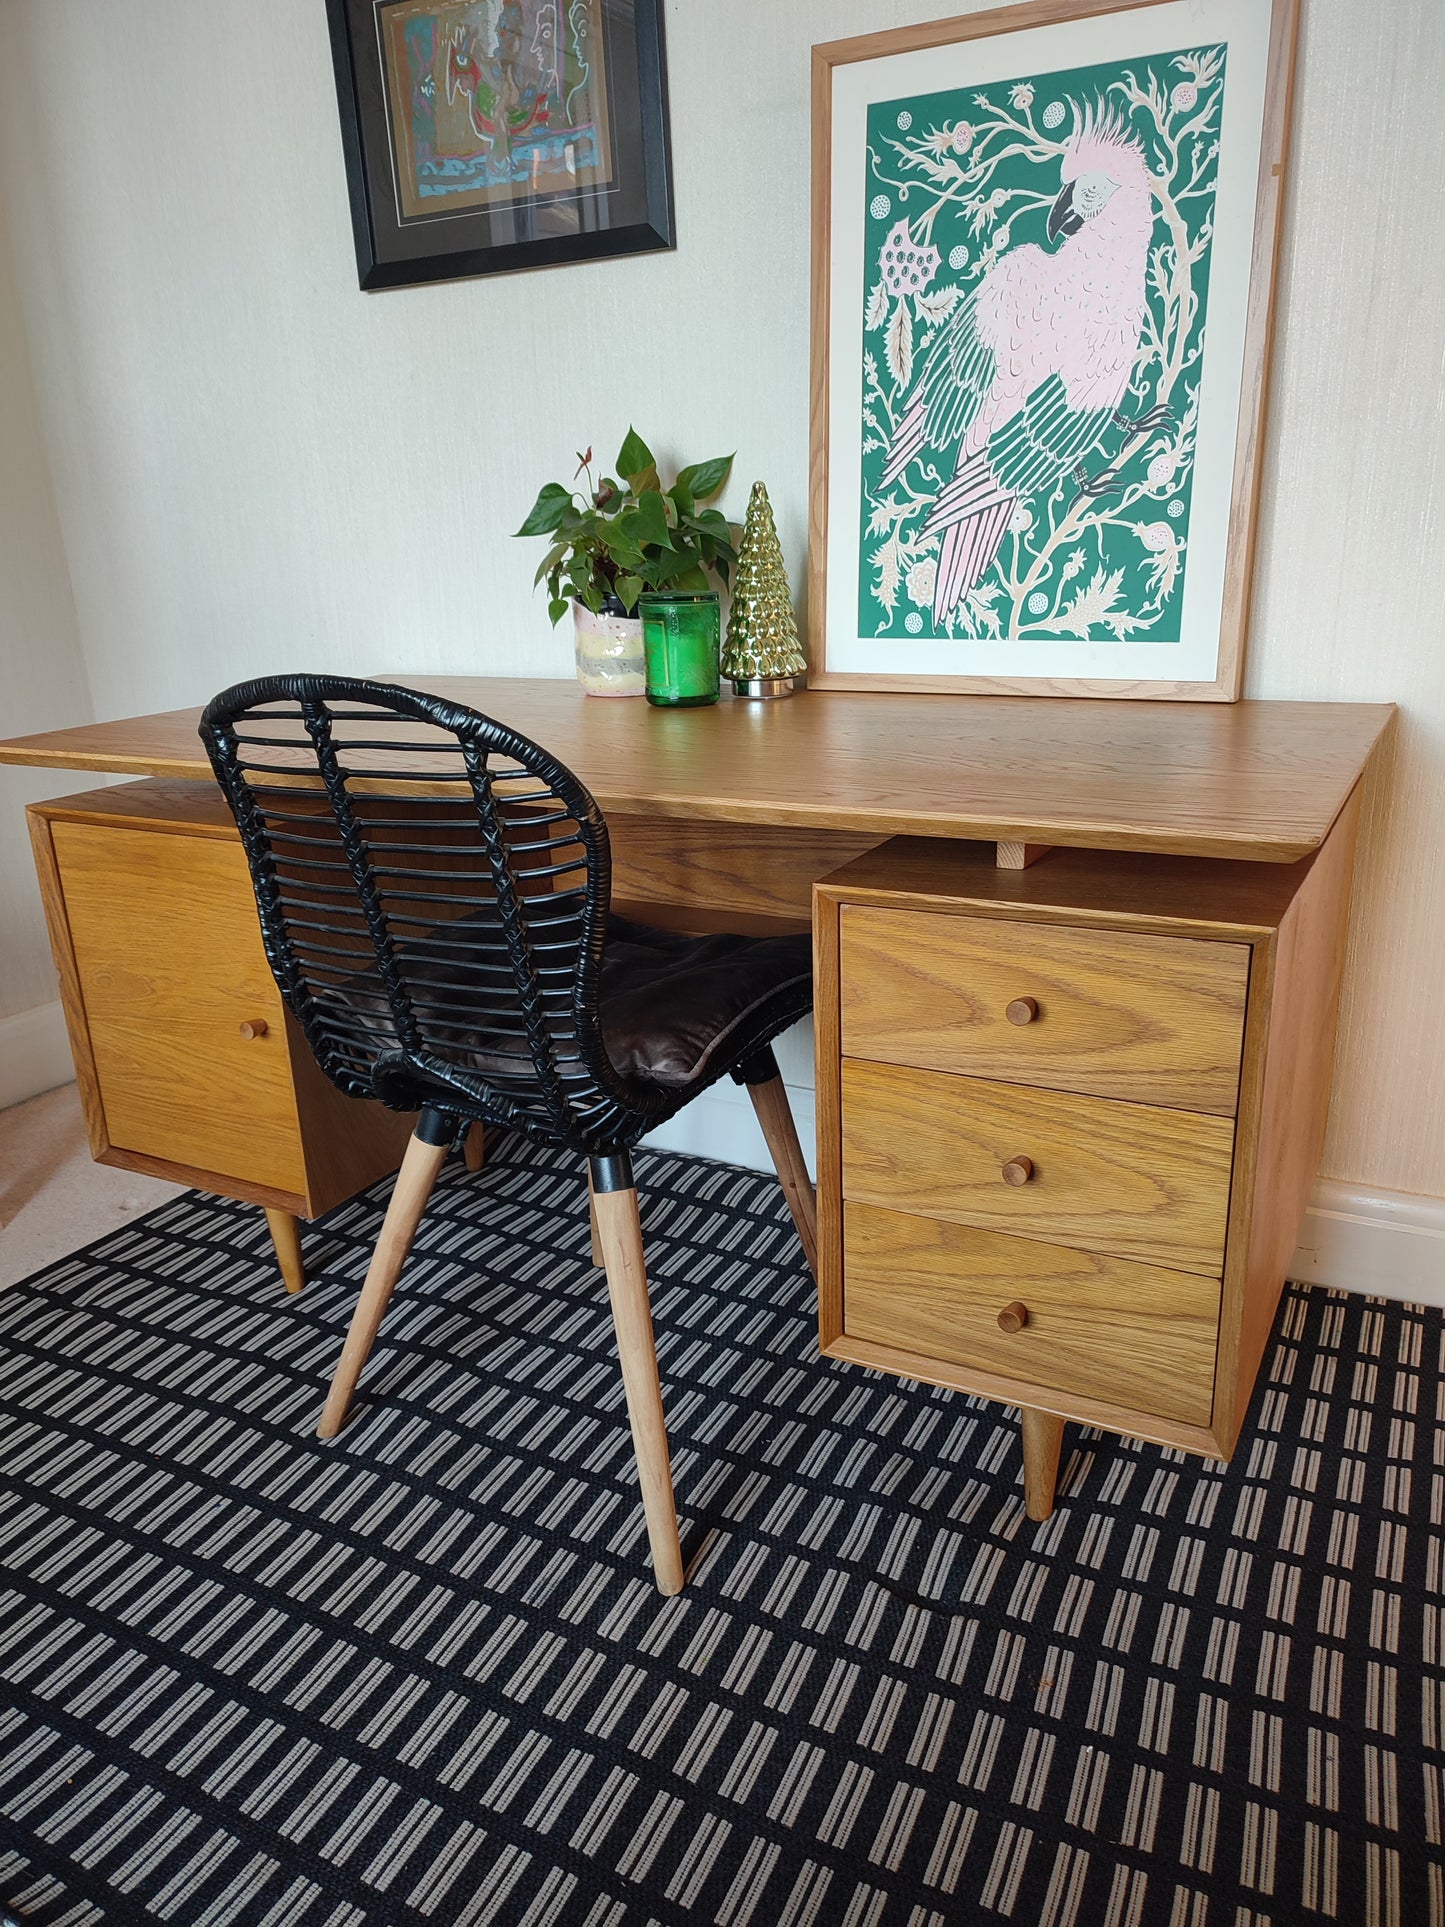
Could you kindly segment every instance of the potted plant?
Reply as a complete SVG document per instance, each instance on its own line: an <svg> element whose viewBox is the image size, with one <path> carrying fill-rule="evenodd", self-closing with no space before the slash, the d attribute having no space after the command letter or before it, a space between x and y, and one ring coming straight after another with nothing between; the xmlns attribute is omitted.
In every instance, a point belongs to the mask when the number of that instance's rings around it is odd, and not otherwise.
<svg viewBox="0 0 1445 1927"><path fill-rule="evenodd" d="M730 565L736 561L732 527L718 509L705 506L725 487L733 457L717 458L683 467L669 489L663 489L654 456L631 427L617 457L618 478L605 474L593 485L591 448L580 456L573 489L557 483L545 484L517 535L552 538L533 582L546 581L553 625L572 605L578 678L587 693L602 695L644 694L642 627L637 604L644 593L704 594L712 590L713 575L726 586Z"/></svg>

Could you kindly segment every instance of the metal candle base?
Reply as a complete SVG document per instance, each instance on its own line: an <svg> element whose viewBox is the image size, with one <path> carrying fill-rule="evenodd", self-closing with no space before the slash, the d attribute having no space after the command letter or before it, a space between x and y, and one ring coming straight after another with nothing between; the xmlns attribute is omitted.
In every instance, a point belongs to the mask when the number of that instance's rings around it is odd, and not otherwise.
<svg viewBox="0 0 1445 1927"><path fill-rule="evenodd" d="M732 681L735 696L759 699L772 699L793 695L795 688L795 679L791 677L759 677Z"/></svg>

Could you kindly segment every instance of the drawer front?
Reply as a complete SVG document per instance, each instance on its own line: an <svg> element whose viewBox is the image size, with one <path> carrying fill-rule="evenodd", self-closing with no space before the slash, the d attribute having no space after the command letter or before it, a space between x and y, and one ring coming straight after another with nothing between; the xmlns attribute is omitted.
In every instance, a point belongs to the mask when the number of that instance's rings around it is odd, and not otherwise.
<svg viewBox="0 0 1445 1927"><path fill-rule="evenodd" d="M1248 945L845 905L841 914L841 1016L843 1053L852 1056L1228 1116L1236 1109L1249 958ZM1029 1001L1037 1008L1029 1022L1011 1022L1008 1007Z"/></svg>
<svg viewBox="0 0 1445 1927"><path fill-rule="evenodd" d="M305 1173L282 1003L264 955L247 868L239 843L60 822L54 825L54 842L109 1138L117 1148L304 1195ZM241 1035L241 1023L260 1018L266 1034L248 1040Z"/></svg>
<svg viewBox="0 0 1445 1927"><path fill-rule="evenodd" d="M842 1066L843 1190L847 1199L1213 1275L1222 1275L1234 1129L1230 1119L847 1059Z"/></svg>
<svg viewBox="0 0 1445 1927"><path fill-rule="evenodd" d="M1220 1289L1218 1283L1193 1274L849 1202L844 1207L845 1278L844 1327L848 1336L898 1348L953 1365L1009 1376L1048 1392L1102 1399L1146 1414L1204 1425L1211 1417ZM999 1327L999 1312L1020 1304L1028 1314L1021 1330L1008 1332Z"/></svg>

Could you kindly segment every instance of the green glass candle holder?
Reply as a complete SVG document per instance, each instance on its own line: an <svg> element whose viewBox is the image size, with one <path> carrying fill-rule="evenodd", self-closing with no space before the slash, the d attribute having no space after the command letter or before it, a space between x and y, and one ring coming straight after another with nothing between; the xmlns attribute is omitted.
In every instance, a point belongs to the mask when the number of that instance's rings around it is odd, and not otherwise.
<svg viewBox="0 0 1445 1927"><path fill-rule="evenodd" d="M658 706L702 706L719 700L720 606L716 592L677 594L659 592L643 594L638 604L643 626L647 701Z"/></svg>

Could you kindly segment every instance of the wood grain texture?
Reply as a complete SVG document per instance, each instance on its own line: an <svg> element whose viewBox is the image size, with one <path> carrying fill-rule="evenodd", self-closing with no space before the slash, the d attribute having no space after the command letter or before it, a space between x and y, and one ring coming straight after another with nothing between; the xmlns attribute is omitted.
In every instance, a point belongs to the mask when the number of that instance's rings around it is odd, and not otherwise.
<svg viewBox="0 0 1445 1927"><path fill-rule="evenodd" d="M305 1283L305 1269L299 1221L293 1213L267 1207L265 1214L278 1264L286 1291L290 1294L301 1293Z"/></svg>
<svg viewBox="0 0 1445 1927"><path fill-rule="evenodd" d="M286 1036L286 1014L263 951L241 847L176 835L138 835L63 822L54 825L54 839L109 1140L120 1148L304 1194L305 1170ZM269 1034L249 1042L238 1033L242 1017L265 1015Z"/></svg>
<svg viewBox="0 0 1445 1927"><path fill-rule="evenodd" d="M93 1156L106 1163L190 1184L292 1215L318 1216L398 1166L413 1120L344 1096L323 1076L292 1017L283 1008L263 956L249 880L232 819L213 785L152 780L33 805L30 821ZM161 970L139 994L125 1024L128 1068L114 1090L127 1142L114 1142L104 1114L107 1091L90 1036L87 996L109 1013L119 992L131 921L154 919L146 942L161 948ZM289 1103L277 1098L284 1154L278 1165L273 1139L253 1158L247 1148L266 1125L260 1110L246 1110L233 1077L211 1086L211 1050L213 1027L224 1036L219 1061L239 1077L254 1068L269 1087L289 1079ZM77 914L87 929L83 958L78 957L55 840L84 852L76 884ZM218 1137L192 1134L186 1121L196 1108L222 1113L220 1162L213 1161ZM218 1006L206 987L218 969L229 988ZM195 867L210 880L197 896L189 885ZM254 1018L266 1029L248 1040L241 1026ZM225 905L219 927L211 915L218 890ZM107 1052L121 1048L120 1034L106 1032ZM193 953L203 960L195 982L188 961ZM266 1015L245 1001L254 988ZM175 1117L176 1086L188 1110Z"/></svg>
<svg viewBox="0 0 1445 1927"><path fill-rule="evenodd" d="M891 839L819 881L822 890L857 904L939 910L958 915L1004 915L1011 921L1065 922L1086 927L1240 940L1268 934L1278 926L1300 884L1299 866L1104 851L1056 850L1039 871L1001 872L982 844L906 837Z"/></svg>
<svg viewBox="0 0 1445 1927"><path fill-rule="evenodd" d="M843 1260L842 1181L840 907L836 897L816 889L814 901L814 969L815 1109L818 1228L818 1272L820 1344L825 1353L843 1334Z"/></svg>
<svg viewBox="0 0 1445 1927"><path fill-rule="evenodd" d="M27 809L27 820L40 894L59 985L62 1007L92 1159L101 1160L111 1147L80 976L49 815L34 804Z"/></svg>
<svg viewBox="0 0 1445 1927"><path fill-rule="evenodd" d="M816 1193L807 1169L783 1078L779 1075L762 1084L750 1084L747 1088L810 1270L818 1275Z"/></svg>
<svg viewBox="0 0 1445 1927"><path fill-rule="evenodd" d="M685 1576L678 1529L636 1191L592 1192L594 1220L604 1263L656 1584L661 1593L672 1596L682 1590Z"/></svg>
<svg viewBox="0 0 1445 1927"><path fill-rule="evenodd" d="M1272 944L1261 947L1245 1042L1237 1184L1231 1210L1230 1253L1222 1305L1215 1429L1226 1450L1234 1445L1266 1345L1311 1188L1317 1177L1328 1112L1348 913L1361 801L1358 791L1303 880Z"/></svg>
<svg viewBox="0 0 1445 1927"><path fill-rule="evenodd" d="M1234 1133L1231 1119L846 1059L842 1065L843 1189L845 1199L1220 1277L1223 1269ZM1030 1167L1025 1180L1008 1182L1008 1167L1017 1154Z"/></svg>
<svg viewBox="0 0 1445 1927"><path fill-rule="evenodd" d="M641 702L598 702L563 681L412 677L403 680L497 715L547 747L574 770L609 814L840 831L876 838L904 834L1291 862L1319 846L1394 712L1391 705L1247 703L1230 706L891 695L807 692L771 705L729 701L700 710L661 710ZM0 746L0 760L196 779L210 776L195 730L198 710L26 737Z"/></svg>
<svg viewBox="0 0 1445 1927"><path fill-rule="evenodd" d="M1151 0L1019 0L1019 4L834 41L813 47L812 372L810 406L809 682L815 689L925 691L981 694L1235 702L1239 696L1253 569L1263 429L1274 311L1274 280L1281 229L1281 193L1294 74L1299 0L1270 0L1272 14L1234 459L1218 656L1214 678L1189 682L1176 680L985 677L931 677L831 672L827 665L826 613L831 289L832 74L837 67L1129 10Z"/></svg>
<svg viewBox="0 0 1445 1927"><path fill-rule="evenodd" d="M1229 1116L1235 1108L1249 952L1243 945L947 916L927 911L880 910L848 905L841 912L842 1049L846 1055ZM1038 1017L1022 1027L1007 1020L1009 1002L1025 996L1038 1002Z"/></svg>
<svg viewBox="0 0 1445 1927"><path fill-rule="evenodd" d="M1196 1274L1141 1265L1100 1254L850 1202L844 1205L845 1329L849 1336L995 1372L1057 1392L1110 1400L1165 1418L1206 1425L1211 1412L1220 1285ZM1014 1336L1000 1330L997 1313L1016 1299L1027 1305L1029 1323Z"/></svg>
<svg viewBox="0 0 1445 1927"><path fill-rule="evenodd" d="M1026 1514L1033 1521L1045 1521L1052 1515L1065 1421L1053 1414L1025 1406L1020 1412Z"/></svg>
<svg viewBox="0 0 1445 1927"><path fill-rule="evenodd" d="M1008 870L1025 870L1048 855L1052 846L1048 844L1011 841L995 843L995 861L998 868Z"/></svg>
<svg viewBox="0 0 1445 1927"><path fill-rule="evenodd" d="M810 916L812 886L818 877L872 848L876 838L842 832L797 830L750 823L745 829L725 823L617 815L609 821L614 898L642 903L658 901L675 913L698 907L796 919Z"/></svg>
<svg viewBox="0 0 1445 1927"><path fill-rule="evenodd" d="M432 1145L413 1135L409 1139L317 1429L318 1438L334 1438L345 1422L354 1390L371 1350L391 1296L400 1277L419 1224L449 1148L448 1144Z"/></svg>

